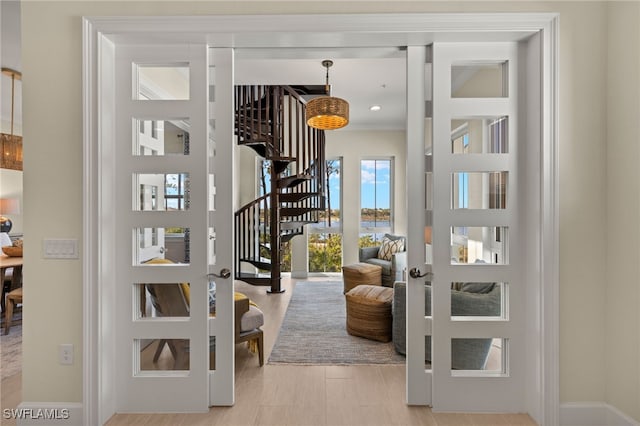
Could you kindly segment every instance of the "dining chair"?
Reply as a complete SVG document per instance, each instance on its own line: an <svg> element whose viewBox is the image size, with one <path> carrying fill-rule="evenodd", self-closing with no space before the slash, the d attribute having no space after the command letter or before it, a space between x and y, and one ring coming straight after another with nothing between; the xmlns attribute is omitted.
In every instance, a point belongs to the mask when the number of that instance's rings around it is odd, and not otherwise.
<svg viewBox="0 0 640 426"><path fill-rule="evenodd" d="M13 313L16 306L23 303L23 297L22 286L9 292L6 296L6 304L5 323L4 334L8 336L13 319Z"/></svg>

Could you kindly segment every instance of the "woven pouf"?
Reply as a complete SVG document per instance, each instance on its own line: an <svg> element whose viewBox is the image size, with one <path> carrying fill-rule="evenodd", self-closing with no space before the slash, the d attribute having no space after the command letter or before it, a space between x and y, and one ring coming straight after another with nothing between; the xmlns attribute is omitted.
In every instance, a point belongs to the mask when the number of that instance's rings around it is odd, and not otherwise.
<svg viewBox="0 0 640 426"><path fill-rule="evenodd" d="M381 285L381 278L382 268L381 266L364 263L357 263L355 264L349 265L342 267L343 275L344 290L343 293L345 294L355 287L363 284L379 286Z"/></svg>
<svg viewBox="0 0 640 426"><path fill-rule="evenodd" d="M392 335L392 309L393 289L387 287L368 285L359 285L346 293L346 296L347 332L351 335L362 337L383 342L387 342L391 341Z"/></svg>

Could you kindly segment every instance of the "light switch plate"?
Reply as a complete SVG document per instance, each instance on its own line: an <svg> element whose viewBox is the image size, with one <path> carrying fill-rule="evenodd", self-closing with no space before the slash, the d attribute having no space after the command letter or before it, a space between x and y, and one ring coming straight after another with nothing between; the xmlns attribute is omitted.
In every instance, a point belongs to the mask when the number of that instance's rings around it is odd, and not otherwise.
<svg viewBox="0 0 640 426"><path fill-rule="evenodd" d="M51 259L76 259L79 257L78 252L78 239L44 239L43 244L43 257Z"/></svg>

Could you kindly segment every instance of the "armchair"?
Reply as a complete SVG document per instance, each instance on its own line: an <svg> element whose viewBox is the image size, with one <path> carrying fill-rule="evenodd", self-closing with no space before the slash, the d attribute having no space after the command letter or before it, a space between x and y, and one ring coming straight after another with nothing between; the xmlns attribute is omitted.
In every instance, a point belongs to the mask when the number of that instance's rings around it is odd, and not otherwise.
<svg viewBox="0 0 640 426"><path fill-rule="evenodd" d="M359 248L359 262L367 263L380 266L382 267L382 273L381 277L383 286L388 287L393 287L394 282L403 279L403 272L407 266L407 255L403 236L397 236L386 233L384 237L393 242L402 240L402 249L390 255L390 261L379 257L381 246Z"/></svg>
<svg viewBox="0 0 640 426"><path fill-rule="evenodd" d="M264 324L264 313L242 293L235 292L234 296L235 314L235 343L249 342L250 348L255 348L259 356L259 365L263 367L263 332L260 327ZM167 316L188 317L190 309L190 287L186 284L146 284L144 290L150 295L152 304L159 316ZM175 339L160 339L153 360L154 364L158 360L166 343L169 347L174 359L174 369L188 369L189 351L186 341ZM210 339L210 368L215 370L215 340ZM170 264L174 262L166 259L152 259L146 263L155 264ZM209 303L211 312L215 312L215 300L210 289L210 298Z"/></svg>
<svg viewBox="0 0 640 426"><path fill-rule="evenodd" d="M451 307L452 315L465 316L498 316L501 311L501 286L491 283L466 283L451 290ZM480 370L485 368L491 346L492 339L456 339L452 345L452 368L463 370ZM394 296L392 310L393 325L392 332L392 338L396 351L402 354L406 354L406 282L396 282L394 286ZM425 285L425 298L426 314L431 315L431 285ZM425 348L425 357L426 361L431 361L431 344L430 339L426 339Z"/></svg>
<svg viewBox="0 0 640 426"><path fill-rule="evenodd" d="M235 343L250 342L254 341L259 357L259 365L263 366L264 362L263 347L263 332L260 327L264 324L264 315L246 296L240 293L235 293ZM161 316L189 316L189 287L181 284L147 284L146 288L150 295L153 306ZM160 339L153 359L154 363L158 361L165 344L168 345L174 358L174 369L188 369L189 348L185 340L175 339ZM215 342L210 340L210 368L215 370Z"/></svg>

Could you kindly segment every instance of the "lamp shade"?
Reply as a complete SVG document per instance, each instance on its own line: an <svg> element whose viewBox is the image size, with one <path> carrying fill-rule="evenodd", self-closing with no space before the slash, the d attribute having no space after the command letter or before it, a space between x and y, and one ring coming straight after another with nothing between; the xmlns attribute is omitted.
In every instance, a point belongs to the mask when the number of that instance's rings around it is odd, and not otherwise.
<svg viewBox="0 0 640 426"><path fill-rule="evenodd" d="M12 227L12 221L8 218L3 215L7 214L11 215L20 213L19 203L18 199L4 198L6 199L0 199L0 232L4 232L9 233Z"/></svg>
<svg viewBox="0 0 640 426"><path fill-rule="evenodd" d="M322 130L330 130L342 128L349 123L349 106L348 102L340 98L328 96L322 96L310 100L307 104L305 117L308 126Z"/></svg>
<svg viewBox="0 0 640 426"><path fill-rule="evenodd" d="M432 242L432 227L430 226L428 226L424 228L424 240L425 244L431 244Z"/></svg>
<svg viewBox="0 0 640 426"><path fill-rule="evenodd" d="M19 200L15 198L4 198L0 200L0 215L8 215L19 214L20 212Z"/></svg>

